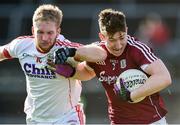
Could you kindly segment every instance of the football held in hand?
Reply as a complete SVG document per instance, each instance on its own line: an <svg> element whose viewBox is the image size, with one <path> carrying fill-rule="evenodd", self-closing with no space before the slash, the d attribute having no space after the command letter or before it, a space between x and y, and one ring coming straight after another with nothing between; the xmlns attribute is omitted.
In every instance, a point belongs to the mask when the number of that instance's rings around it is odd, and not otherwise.
<svg viewBox="0 0 180 125"><path fill-rule="evenodd" d="M131 92L143 85L147 79L148 78L145 73L137 69L129 69L127 70L122 73L121 73L117 79L116 84L119 88L120 90L120 79L124 80L123 81L123 83L127 90L129 90ZM141 101L146 97L142 97L138 99L134 101L132 102L135 103L136 103Z"/></svg>

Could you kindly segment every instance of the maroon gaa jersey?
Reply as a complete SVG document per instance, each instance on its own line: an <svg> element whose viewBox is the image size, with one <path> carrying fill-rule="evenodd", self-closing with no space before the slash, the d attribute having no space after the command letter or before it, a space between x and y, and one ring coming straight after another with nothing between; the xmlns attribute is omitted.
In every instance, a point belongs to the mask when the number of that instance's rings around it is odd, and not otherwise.
<svg viewBox="0 0 180 125"><path fill-rule="evenodd" d="M138 123L139 124L148 124L157 121L163 117L164 117L167 112L165 108L164 103L162 99L159 94L160 93L156 93L150 96L147 96L143 101L136 103L129 103L124 101L117 95L115 93L113 85L115 82L118 76L124 71L128 69L137 69L141 70L141 66L145 64L149 64L154 61L158 59L157 58L149 47L139 41L134 39L134 37L127 36L128 40L127 45L122 55L121 55L117 57L109 53L106 47L105 46L105 42L101 42L97 44L106 50L108 55L105 61L93 63L88 62L88 65L93 68L99 81L102 83L105 90L108 101L108 109L109 117L111 121L112 124L126 124L124 123L134 124Z"/></svg>

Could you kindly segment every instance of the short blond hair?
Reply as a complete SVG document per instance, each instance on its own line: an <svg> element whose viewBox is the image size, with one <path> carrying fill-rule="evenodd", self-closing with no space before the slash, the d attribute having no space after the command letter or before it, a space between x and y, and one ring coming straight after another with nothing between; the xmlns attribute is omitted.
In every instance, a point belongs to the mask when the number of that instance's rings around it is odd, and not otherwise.
<svg viewBox="0 0 180 125"><path fill-rule="evenodd" d="M42 5L41 5L35 10L32 21L33 21L33 25L35 25L36 22L41 21L52 21L56 23L58 28L59 27L60 27L62 20L63 16L62 12L57 6L49 4L44 4Z"/></svg>

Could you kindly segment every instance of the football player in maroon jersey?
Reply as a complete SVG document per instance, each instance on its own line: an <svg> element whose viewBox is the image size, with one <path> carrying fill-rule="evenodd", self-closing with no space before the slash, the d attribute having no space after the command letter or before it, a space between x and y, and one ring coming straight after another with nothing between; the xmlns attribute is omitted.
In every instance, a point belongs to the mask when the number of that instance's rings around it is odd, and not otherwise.
<svg viewBox="0 0 180 125"><path fill-rule="evenodd" d="M106 50L107 58L103 61L94 63L90 62L83 62L78 65L76 69L77 73L73 76L78 78L90 79L97 76L99 81L101 82L105 90L108 101L108 110L109 118L112 124L150 124L155 123L162 124L166 124L165 116L167 112L162 98L158 92L168 87L171 83L171 77L168 70L164 64L153 52L151 48L139 41L133 37L127 35L128 28L127 27L125 15L122 12L110 9L106 9L101 11L99 15L99 25L100 31L99 36L102 41L96 44ZM141 70L146 73L149 77L146 81L144 85L137 89L131 92L124 90L118 95L114 89L114 85L118 76L124 71L130 69L136 69ZM137 103L129 103L137 99L142 97L146 97L145 99ZM88 66L84 64L87 63ZM124 89L124 87L121 88Z"/></svg>

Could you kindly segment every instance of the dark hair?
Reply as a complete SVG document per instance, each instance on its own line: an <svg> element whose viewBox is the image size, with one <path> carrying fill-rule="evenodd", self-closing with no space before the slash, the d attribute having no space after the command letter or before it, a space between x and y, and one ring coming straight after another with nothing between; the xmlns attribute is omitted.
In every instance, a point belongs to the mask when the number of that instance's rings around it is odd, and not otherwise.
<svg viewBox="0 0 180 125"><path fill-rule="evenodd" d="M99 21L98 19L100 31L103 34L113 35L117 32L121 31L125 32L126 30L126 18L123 12L118 11L111 9L104 9L106 10L102 10L99 15Z"/></svg>

